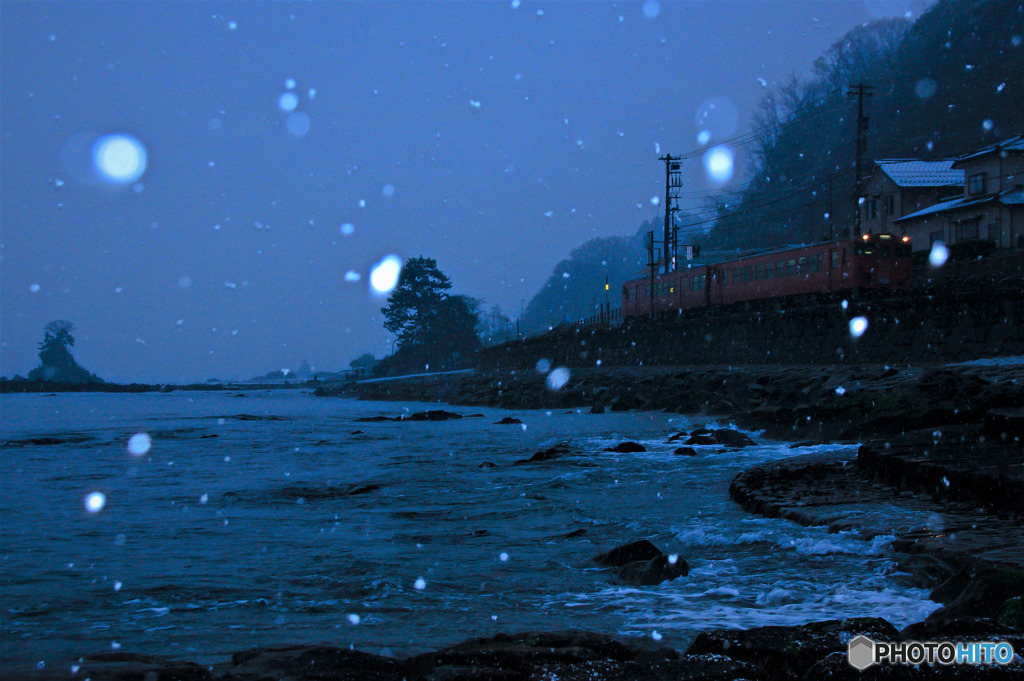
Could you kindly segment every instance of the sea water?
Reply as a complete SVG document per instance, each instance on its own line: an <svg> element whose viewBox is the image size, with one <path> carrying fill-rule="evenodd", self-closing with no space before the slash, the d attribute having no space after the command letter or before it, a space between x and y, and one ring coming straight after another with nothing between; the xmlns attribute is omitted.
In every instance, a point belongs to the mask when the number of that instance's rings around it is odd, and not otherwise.
<svg viewBox="0 0 1024 681"><path fill-rule="evenodd" d="M4 484L0 510L0 665L56 665L95 652L130 651L214 664L252 646L322 643L402 656L502 632L583 629L629 637L646 637L682 650L703 628L793 624L840 617L882 616L899 626L922 619L938 605L896 575L886 535L871 539L750 515L728 498L728 485L737 473L754 464L794 455L788 443L765 441L738 451L697 445L697 456L677 456L669 435L709 423L699 419L657 412L593 414L561 410L512 411L445 407L472 418L444 421L360 421L365 417L406 415L439 406L317 398L304 389L275 391L1 395ZM619 585L590 559L602 552L643 537L690 563L690 576L649 588ZM571 452L548 462L514 464L564 440ZM624 454L604 451L626 439L642 443L647 452ZM849 446L821 446L797 451L847 450ZM507 415L523 423L497 425Z"/></svg>

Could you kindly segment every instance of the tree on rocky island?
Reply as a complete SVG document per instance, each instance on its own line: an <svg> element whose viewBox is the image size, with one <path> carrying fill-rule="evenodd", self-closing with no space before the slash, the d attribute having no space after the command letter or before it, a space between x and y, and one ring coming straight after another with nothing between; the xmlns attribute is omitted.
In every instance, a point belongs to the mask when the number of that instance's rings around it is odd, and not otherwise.
<svg viewBox="0 0 1024 681"><path fill-rule="evenodd" d="M39 354L41 365L29 372L27 379L59 383L90 383L103 381L77 364L69 349L74 346L75 340L73 335L74 325L68 320L56 320L44 325L44 338L39 345Z"/></svg>
<svg viewBox="0 0 1024 681"><path fill-rule="evenodd" d="M459 368L466 365L481 345L475 331L479 321L478 302L466 296L447 294L452 285L449 278L437 268L436 260L420 256L407 261L403 267L397 285L388 298L388 306L380 310L385 318L385 328L396 335L397 351L383 362L380 370L385 372L439 370Z"/></svg>

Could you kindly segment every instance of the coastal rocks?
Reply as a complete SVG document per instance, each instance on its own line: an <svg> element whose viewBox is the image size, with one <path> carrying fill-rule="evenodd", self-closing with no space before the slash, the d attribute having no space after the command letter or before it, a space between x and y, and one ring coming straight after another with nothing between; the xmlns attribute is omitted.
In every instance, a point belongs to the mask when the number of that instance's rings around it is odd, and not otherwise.
<svg viewBox="0 0 1024 681"><path fill-rule="evenodd" d="M756 445L755 441L745 434L733 429L709 429L701 428L693 431L684 443L686 445L723 445L729 447L742 448L747 446ZM671 443L678 435L669 439Z"/></svg>
<svg viewBox="0 0 1024 681"><path fill-rule="evenodd" d="M692 447L687 447L680 447L674 450L673 454L679 456L697 456L697 451Z"/></svg>
<svg viewBox="0 0 1024 681"><path fill-rule="evenodd" d="M635 561L646 561L663 554L654 544L645 539L630 543L600 554L592 559L594 563L609 567L620 567Z"/></svg>
<svg viewBox="0 0 1024 681"><path fill-rule="evenodd" d="M635 586L652 586L687 575L690 570L687 562L675 554L667 555L646 539L615 548L596 557L592 560L599 565L618 568L615 574L617 583Z"/></svg>
<svg viewBox="0 0 1024 681"><path fill-rule="evenodd" d="M746 629L718 629L700 633L686 652L687 655L699 655L716 654L752 664L759 673L749 678L786 679L820 679L829 677L816 675L805 676L806 672L820 660L831 653L846 653L846 642L859 635L864 635L873 640L893 641L898 639L898 632L888 621L878 618L855 618L842 620L830 620L798 626L769 626Z"/></svg>
<svg viewBox="0 0 1024 681"><path fill-rule="evenodd" d="M353 650L322 646L291 646L259 649L233 655L234 666L223 675L224 681L307 681L329 679L333 681L401 681L405 676L399 663L394 659Z"/></svg>
<svg viewBox="0 0 1024 681"><path fill-rule="evenodd" d="M482 414L474 414L467 416L458 413L441 410L430 410L422 412L417 412L410 414L405 414L395 417L391 417L380 415L355 419L356 422L400 422L409 421L418 422L429 421L436 422L461 419L465 418L482 417Z"/></svg>
<svg viewBox="0 0 1024 681"><path fill-rule="evenodd" d="M1024 595L1024 573L1013 569L996 567L985 567L974 574L958 596L947 605L933 612L925 621L931 623L943 623L965 617L979 617L996 618L1006 601Z"/></svg>
<svg viewBox="0 0 1024 681"><path fill-rule="evenodd" d="M751 667L739 662L717 657L686 657L671 649L649 647L640 642L625 642L609 636L583 631L570 630L565 632L504 634L489 638L470 640L452 647L418 656L407 661L408 678L426 681L458 680L471 681L526 681L536 679L558 679L562 681L590 681L594 679L664 681L724 681L747 677Z"/></svg>
<svg viewBox="0 0 1024 681"><path fill-rule="evenodd" d="M562 442L545 450L539 451L528 459L521 459L514 462L514 466L543 462L553 460L570 452L569 444L566 442Z"/></svg>
<svg viewBox="0 0 1024 681"><path fill-rule="evenodd" d="M94 681L142 681L151 679L181 681L208 681L212 678L209 669L194 663L171 660L159 657L127 652L110 652L88 656L76 663L72 668L74 678L87 679ZM67 678L65 666L63 673L60 678Z"/></svg>
<svg viewBox="0 0 1024 681"><path fill-rule="evenodd" d="M500 420L494 423L494 425L515 425L522 424L522 421L516 418L512 417L505 417Z"/></svg>
<svg viewBox="0 0 1024 681"><path fill-rule="evenodd" d="M630 441L624 441L613 447L606 448L602 451L617 453L633 453L646 452L647 450L644 445Z"/></svg>
<svg viewBox="0 0 1024 681"><path fill-rule="evenodd" d="M655 586L666 581L671 581L679 577L687 576L689 572L689 567L687 562L675 554L656 556L647 561L635 561L622 566L616 573L616 581L624 585L637 586Z"/></svg>

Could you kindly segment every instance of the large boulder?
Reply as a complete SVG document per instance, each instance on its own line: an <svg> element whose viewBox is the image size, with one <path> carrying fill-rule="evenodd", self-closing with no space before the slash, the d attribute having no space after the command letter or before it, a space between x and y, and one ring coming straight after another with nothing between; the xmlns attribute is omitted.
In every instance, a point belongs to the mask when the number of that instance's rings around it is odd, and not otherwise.
<svg viewBox="0 0 1024 681"><path fill-rule="evenodd" d="M593 558L594 562L600 565L612 567L621 567L636 561L646 561L665 554L652 543L645 539L620 546L600 554Z"/></svg>
<svg viewBox="0 0 1024 681"><path fill-rule="evenodd" d="M633 453L646 452L647 450L644 445L630 441L624 441L613 447L605 448L605 452L622 453Z"/></svg>
<svg viewBox="0 0 1024 681"><path fill-rule="evenodd" d="M631 562L619 568L616 572L617 581L623 584L633 586L654 586L687 575L689 571L688 563L678 556L674 555L659 555L646 561L637 561Z"/></svg>

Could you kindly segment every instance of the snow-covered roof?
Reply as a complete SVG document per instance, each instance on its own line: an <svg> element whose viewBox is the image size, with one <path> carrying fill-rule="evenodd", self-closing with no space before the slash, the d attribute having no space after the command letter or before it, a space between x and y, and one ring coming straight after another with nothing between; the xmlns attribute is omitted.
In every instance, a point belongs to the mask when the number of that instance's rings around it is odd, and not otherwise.
<svg viewBox="0 0 1024 681"><path fill-rule="evenodd" d="M969 199L963 196L942 202L895 220L895 222L901 222L951 210L958 209L995 201L1004 205L1019 205L1024 204L1024 187L1019 185L1011 189L1005 190L998 194Z"/></svg>
<svg viewBox="0 0 1024 681"><path fill-rule="evenodd" d="M1017 187L1006 191L1000 194L999 201L1006 205L1017 205L1024 204L1024 187L1018 185Z"/></svg>
<svg viewBox="0 0 1024 681"><path fill-rule="evenodd" d="M931 214L940 212L963 205L965 202L965 197L959 197L954 199L938 203L926 208L898 219L893 222L900 222L926 216Z"/></svg>
<svg viewBox="0 0 1024 681"><path fill-rule="evenodd" d="M902 187L936 187L961 185L964 181L964 171L952 168L955 159L947 159L936 161L926 161L907 159L884 159L874 161L882 171L891 178L896 185Z"/></svg>
<svg viewBox="0 0 1024 681"><path fill-rule="evenodd" d="M1000 151L1009 151L1024 152L1024 135L1018 135L980 149L976 151L962 156L957 159L958 163L966 160L971 159Z"/></svg>

